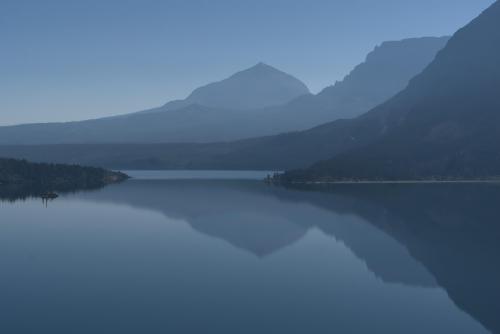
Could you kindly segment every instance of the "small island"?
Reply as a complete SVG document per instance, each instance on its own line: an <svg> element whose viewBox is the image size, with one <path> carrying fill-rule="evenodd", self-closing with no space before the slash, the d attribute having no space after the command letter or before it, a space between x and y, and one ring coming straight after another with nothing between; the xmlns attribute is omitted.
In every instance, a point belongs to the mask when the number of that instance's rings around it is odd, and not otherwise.
<svg viewBox="0 0 500 334"><path fill-rule="evenodd" d="M7 159L0 158L0 194L4 197L19 197L36 196L41 197L58 192L63 192L81 190L96 189L111 184L121 182L129 178L126 174L95 167L85 167L74 165L34 163L23 160Z"/></svg>

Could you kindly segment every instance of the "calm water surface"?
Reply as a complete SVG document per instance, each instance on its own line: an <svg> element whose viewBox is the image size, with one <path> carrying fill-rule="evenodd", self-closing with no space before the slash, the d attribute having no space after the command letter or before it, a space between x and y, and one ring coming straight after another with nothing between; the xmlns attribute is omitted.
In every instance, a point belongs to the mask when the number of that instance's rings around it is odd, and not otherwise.
<svg viewBox="0 0 500 334"><path fill-rule="evenodd" d="M500 187L493 185L345 185L314 190L271 187L251 178L223 180L204 180L199 177L184 177L180 180L158 172L151 174L137 173L135 179L96 191L63 195L46 206L38 199L0 203L0 333L21 333L272 333L420 333L500 333L500 221Z"/></svg>
<svg viewBox="0 0 500 334"><path fill-rule="evenodd" d="M216 171L212 170L198 171L181 170L167 171L142 171L128 170L130 171L123 171L133 178L142 179L155 180L200 180L198 179L207 180L261 180L268 176L277 172L271 171Z"/></svg>

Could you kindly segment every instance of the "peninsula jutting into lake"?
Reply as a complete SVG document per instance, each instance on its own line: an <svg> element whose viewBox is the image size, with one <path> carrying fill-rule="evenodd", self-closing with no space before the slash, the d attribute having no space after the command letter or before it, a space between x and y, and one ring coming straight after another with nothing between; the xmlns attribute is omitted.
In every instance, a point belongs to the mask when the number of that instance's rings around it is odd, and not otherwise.
<svg viewBox="0 0 500 334"><path fill-rule="evenodd" d="M0 159L0 197L5 196L9 198L17 196L42 196L51 197L50 194L57 191L72 191L98 188L109 184L118 183L128 179L127 175L121 172L116 172L94 167L85 167L74 165L31 163L24 160L4 159Z"/></svg>

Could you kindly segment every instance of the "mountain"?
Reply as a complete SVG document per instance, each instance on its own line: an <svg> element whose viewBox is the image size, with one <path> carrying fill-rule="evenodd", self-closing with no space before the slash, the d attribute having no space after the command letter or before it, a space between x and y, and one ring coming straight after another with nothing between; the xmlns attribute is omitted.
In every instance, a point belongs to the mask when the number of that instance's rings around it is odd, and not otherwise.
<svg viewBox="0 0 500 334"><path fill-rule="evenodd" d="M301 131L318 126L322 124L340 119L347 119L359 116L389 99L405 88L413 77L422 71L434 58L439 50L445 46L450 37L424 37L385 42L368 54L365 61L354 68L344 79L325 89L316 95L303 95L282 106L266 109L260 118L264 123L260 125L262 129L272 125L271 131L260 133L264 135L271 135L294 131Z"/></svg>
<svg viewBox="0 0 500 334"><path fill-rule="evenodd" d="M446 43L448 37L438 38L422 38L384 43L369 54L365 62L356 67L346 78L316 95L308 94L307 88L298 80L265 64L259 64L247 70L240 72L225 80L197 89L185 100L171 102L159 108L121 116L80 122L39 124L0 127L0 144L129 143L195 142L200 143L229 141L308 129L333 120L358 116L390 98L406 87L410 79L424 69Z"/></svg>
<svg viewBox="0 0 500 334"><path fill-rule="evenodd" d="M161 110L171 110L198 104L206 107L233 110L247 110L264 108L272 106L284 104L300 96L309 94L309 90L306 85L299 80L292 76L275 68L263 63L259 63L252 68L239 72L224 80L206 85L195 90L184 100L168 102Z"/></svg>
<svg viewBox="0 0 500 334"><path fill-rule="evenodd" d="M414 179L468 179L497 178L500 174L500 98L498 94L500 84L500 1L495 3L452 37L448 44L422 73L412 80L409 87L395 97L349 124L347 131L355 141L359 127L366 133L370 133L372 138L368 141L361 139L366 144L326 161L321 162L306 170L289 172L283 178L288 181L307 180L367 180L386 179L391 180Z"/></svg>
<svg viewBox="0 0 500 334"><path fill-rule="evenodd" d="M323 109L335 112L335 119L327 119L322 123L342 118L352 118L360 115L391 98L406 87L411 79L422 71L426 66L432 62L436 55L447 43L450 37L424 37L385 42L368 54L365 61L357 66L341 81L332 86L325 89L315 97L315 103L324 105Z"/></svg>

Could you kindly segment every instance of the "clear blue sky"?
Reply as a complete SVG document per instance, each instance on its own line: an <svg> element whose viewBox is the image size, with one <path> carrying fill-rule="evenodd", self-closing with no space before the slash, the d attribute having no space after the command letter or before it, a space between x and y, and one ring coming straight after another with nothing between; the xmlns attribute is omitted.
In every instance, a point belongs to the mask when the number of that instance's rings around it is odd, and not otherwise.
<svg viewBox="0 0 500 334"><path fill-rule="evenodd" d="M380 42L411 37L448 35L464 25L491 4L492 0L186 0L0 0L0 124L14 124L24 122L77 120L136 111L160 105L172 99L185 97L193 88L224 77L262 61L295 75L302 80L315 92L341 79Z"/></svg>

